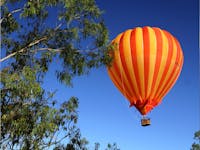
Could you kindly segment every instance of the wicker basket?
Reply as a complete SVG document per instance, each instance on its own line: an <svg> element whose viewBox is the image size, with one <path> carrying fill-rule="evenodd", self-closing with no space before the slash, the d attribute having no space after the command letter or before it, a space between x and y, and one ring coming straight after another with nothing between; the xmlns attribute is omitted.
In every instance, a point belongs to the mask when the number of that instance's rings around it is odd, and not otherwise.
<svg viewBox="0 0 200 150"><path fill-rule="evenodd" d="M149 126L151 124L150 119L151 118L145 118L141 119L141 125L144 126Z"/></svg>

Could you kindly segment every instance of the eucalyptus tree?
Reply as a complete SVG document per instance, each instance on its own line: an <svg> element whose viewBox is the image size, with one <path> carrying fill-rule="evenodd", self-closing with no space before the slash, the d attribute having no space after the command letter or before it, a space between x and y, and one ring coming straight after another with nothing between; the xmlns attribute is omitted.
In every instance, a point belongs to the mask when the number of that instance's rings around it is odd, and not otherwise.
<svg viewBox="0 0 200 150"><path fill-rule="evenodd" d="M196 132L195 131L194 137L195 141L192 145L192 146L191 150L200 150L200 130Z"/></svg>
<svg viewBox="0 0 200 150"><path fill-rule="evenodd" d="M58 81L68 86L72 85L72 81L73 77L82 75L88 73L91 68L98 67L102 65L108 65L112 60L109 55L108 44L108 33L102 17L102 12L98 7L94 0L3 0L0 2L1 8L1 17L0 21L1 25L1 69L0 73L1 77L1 137L0 141L1 149L24 149L22 150L32 149L36 150L43 149L87 149L87 140L81 136L80 130L77 126L78 115L77 111L78 107L78 98L72 96L69 100L62 99L63 103L59 105L55 100L54 96L55 92L50 92L42 87L44 81L45 75L48 71L51 63L58 61L59 66L55 72Z"/></svg>

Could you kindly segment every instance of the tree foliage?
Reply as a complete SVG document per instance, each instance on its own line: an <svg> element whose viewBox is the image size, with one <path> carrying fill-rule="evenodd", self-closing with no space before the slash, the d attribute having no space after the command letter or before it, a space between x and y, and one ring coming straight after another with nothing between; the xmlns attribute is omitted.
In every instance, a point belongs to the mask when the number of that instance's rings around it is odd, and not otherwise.
<svg viewBox="0 0 200 150"><path fill-rule="evenodd" d="M31 149L38 150L51 148L57 150L65 149L70 150L87 149L87 145L88 141L82 137L79 129L76 124L78 119L78 98L72 96L69 100L59 100L64 102L59 105L54 98L55 92L46 91L42 86L45 75L48 72L50 64L55 61L59 61L57 70L55 71L58 81L67 85L71 85L73 77L88 73L91 68L109 64L111 60L108 49L113 49L107 47L108 39L108 32L101 17L102 12L97 6L94 0L29 0L25 1L21 0L9 0L5 1L1 1L1 42L2 56L0 61L2 64L0 75L1 75L1 130L0 149L19 149L26 150Z"/></svg>
<svg viewBox="0 0 200 150"><path fill-rule="evenodd" d="M192 145L192 146L191 150L200 150L200 130L196 132L195 131L194 137L195 141Z"/></svg>
<svg viewBox="0 0 200 150"><path fill-rule="evenodd" d="M79 129L76 125L78 118L77 107L78 109L78 100L76 97L72 97L67 101L63 102L60 107L55 107L56 102L53 100L54 93L46 92L41 86L37 79L36 71L28 67L24 67L21 71L9 73L5 67L1 74L1 84L3 88L1 90L1 139L0 144L2 149L16 149L18 148L23 150L32 149L48 149L50 146L55 148L68 138L69 142L67 143L73 143L73 149L83 149L87 143L87 141L85 138L81 138L81 134ZM64 146L69 147L68 144Z"/></svg>
<svg viewBox="0 0 200 150"><path fill-rule="evenodd" d="M47 71L49 63L51 63L53 58L57 57L62 64L62 70L57 70L57 76L61 82L64 82L70 85L71 78L76 75L81 75L87 72L91 67L97 67L102 64L108 64L110 61L105 45L108 40L108 34L102 19L100 18L101 12L93 0L50 0L41 0L33 1L31 0L26 3L17 0L15 1L10 1L11 5L5 4L2 7L2 16L1 20L2 30L2 49L6 50L6 56L0 60L3 61L11 57L15 59L14 64L12 64L13 68L22 68L27 65L38 65L42 72ZM9 5L10 7L12 10L7 9ZM19 5L23 8L18 8Z"/></svg>

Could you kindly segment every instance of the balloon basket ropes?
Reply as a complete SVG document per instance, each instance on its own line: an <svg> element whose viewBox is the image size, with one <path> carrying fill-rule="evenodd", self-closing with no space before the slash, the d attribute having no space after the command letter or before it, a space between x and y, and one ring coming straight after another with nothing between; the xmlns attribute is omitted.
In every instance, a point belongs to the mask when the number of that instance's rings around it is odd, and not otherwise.
<svg viewBox="0 0 200 150"><path fill-rule="evenodd" d="M143 127L148 126L151 124L150 118L147 118L145 117L141 119L141 126L145 126Z"/></svg>

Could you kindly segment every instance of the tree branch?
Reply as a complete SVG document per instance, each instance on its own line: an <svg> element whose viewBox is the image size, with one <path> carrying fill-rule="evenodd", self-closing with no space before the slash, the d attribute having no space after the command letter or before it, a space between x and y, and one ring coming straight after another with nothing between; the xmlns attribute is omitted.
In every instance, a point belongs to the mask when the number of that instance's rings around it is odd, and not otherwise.
<svg viewBox="0 0 200 150"><path fill-rule="evenodd" d="M43 144L45 145L41 148L44 149L53 145L55 145L59 143L63 140L69 136L69 134L68 134L64 136L57 141L55 140L56 141L51 141L51 143Z"/></svg>
<svg viewBox="0 0 200 150"><path fill-rule="evenodd" d="M0 24L1 24L3 20L7 17L9 17L13 14L18 12L22 10L22 8L18 8L20 9L16 9L7 14L6 16L0 19Z"/></svg>
<svg viewBox="0 0 200 150"><path fill-rule="evenodd" d="M37 53L39 51L48 51L52 52L59 53L64 51L64 47L59 48L55 49L46 47L47 48L40 48L33 50L33 53ZM97 47L94 47L94 48L82 50L78 49L75 51L83 54L84 53L88 54L87 53L91 52L95 53L97 49Z"/></svg>
<svg viewBox="0 0 200 150"><path fill-rule="evenodd" d="M29 45L23 48L18 51L12 53L1 59L0 58L0 62L2 62L14 56L18 53L22 53L28 48L39 43L39 42L43 41L47 39L48 38L44 37L40 39L32 42L28 44Z"/></svg>
<svg viewBox="0 0 200 150"><path fill-rule="evenodd" d="M62 25L62 23L61 23L55 27L55 31L59 29Z"/></svg>
<svg viewBox="0 0 200 150"><path fill-rule="evenodd" d="M28 48L39 43L39 42L43 41L47 39L47 37L44 37L40 39L32 42L27 46L21 49L20 50L10 54L5 57L1 59L0 58L0 62L2 62L14 56L18 53L22 53ZM63 51L59 49L45 48L39 48L41 49L37 49L37 51L47 50L49 51L59 52ZM12 14L22 10L23 9L17 9L13 11L8 14L7 16L10 16ZM57 31L62 25L62 23L61 23L55 27L54 30ZM1 19L0 22L2 22L2 21L5 17Z"/></svg>
<svg viewBox="0 0 200 150"><path fill-rule="evenodd" d="M38 44L38 43L47 39L48 38L44 37L40 39L32 42L27 46L21 49L20 50L10 54L5 57L1 59L0 58L0 62L2 62L16 55L17 53L21 53L25 52L26 49L34 45ZM31 51L34 53L38 52L39 51L44 51L57 52L59 53L63 51L64 49L62 48L64 47L55 49L47 47L45 48L39 48ZM84 50L76 50L76 51L81 53L82 52L86 52L86 53L97 50L97 47L95 47L90 49ZM58 28L62 25L61 24L57 26Z"/></svg>
<svg viewBox="0 0 200 150"><path fill-rule="evenodd" d="M34 54L35 53L39 51L44 51L57 52L62 52L64 50L62 48L56 49L50 48L46 47L48 48L41 48L33 50Z"/></svg>

